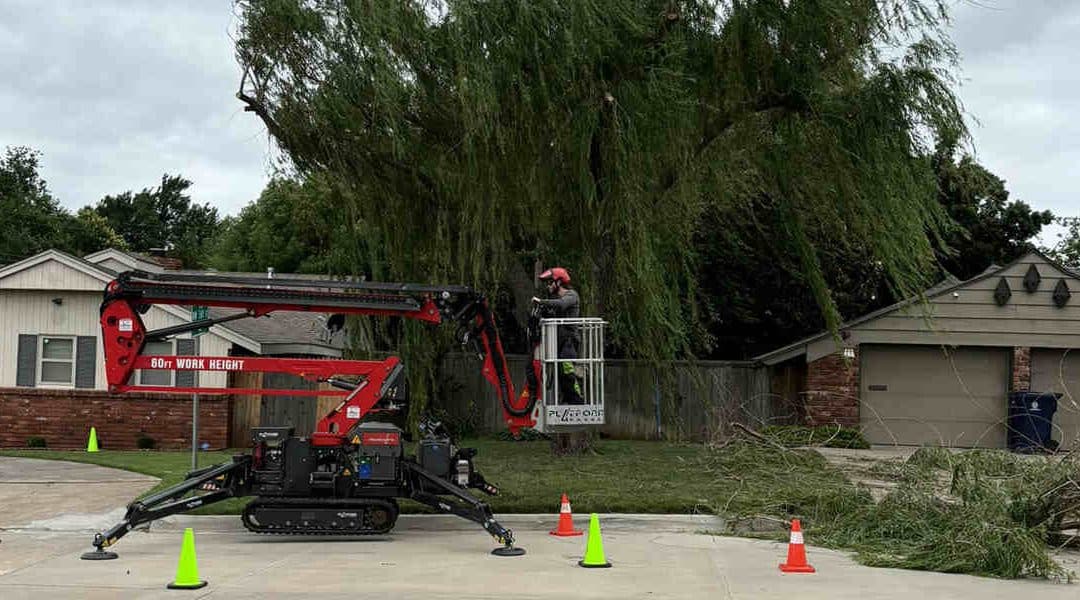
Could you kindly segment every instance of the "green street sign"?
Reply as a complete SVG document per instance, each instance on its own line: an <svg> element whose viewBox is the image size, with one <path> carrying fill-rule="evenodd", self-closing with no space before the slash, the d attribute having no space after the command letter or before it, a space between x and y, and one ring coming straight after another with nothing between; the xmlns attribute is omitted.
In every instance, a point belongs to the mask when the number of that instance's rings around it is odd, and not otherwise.
<svg viewBox="0 0 1080 600"><path fill-rule="evenodd" d="M209 315L208 306L191 306L191 322L209 319ZM202 328L192 331L192 336L195 337L199 336L208 332L208 328Z"/></svg>

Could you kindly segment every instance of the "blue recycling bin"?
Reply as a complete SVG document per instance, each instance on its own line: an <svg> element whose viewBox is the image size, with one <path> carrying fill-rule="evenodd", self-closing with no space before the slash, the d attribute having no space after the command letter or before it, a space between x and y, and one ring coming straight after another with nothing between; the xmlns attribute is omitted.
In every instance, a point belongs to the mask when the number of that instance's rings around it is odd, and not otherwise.
<svg viewBox="0 0 1080 600"><path fill-rule="evenodd" d="M1057 408L1057 402L1062 394L1056 393L1022 391L1009 393L1009 403L1007 445L1010 450L1026 453L1043 452L1056 449L1056 443L1051 439L1053 417Z"/></svg>

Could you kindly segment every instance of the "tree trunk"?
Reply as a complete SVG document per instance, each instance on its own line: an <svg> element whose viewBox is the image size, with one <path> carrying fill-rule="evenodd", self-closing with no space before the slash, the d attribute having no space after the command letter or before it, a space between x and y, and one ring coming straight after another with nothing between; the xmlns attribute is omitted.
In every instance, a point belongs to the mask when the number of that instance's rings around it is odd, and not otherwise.
<svg viewBox="0 0 1080 600"><path fill-rule="evenodd" d="M551 446L551 451L554 456L569 456L593 453L590 433L588 430L582 429L582 430L563 433L556 433L552 435Z"/></svg>

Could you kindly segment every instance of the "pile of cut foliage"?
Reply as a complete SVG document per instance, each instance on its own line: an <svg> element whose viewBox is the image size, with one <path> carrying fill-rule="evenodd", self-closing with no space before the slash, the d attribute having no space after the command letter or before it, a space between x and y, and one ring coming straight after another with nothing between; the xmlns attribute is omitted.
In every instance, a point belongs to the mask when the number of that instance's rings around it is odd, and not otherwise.
<svg viewBox="0 0 1080 600"><path fill-rule="evenodd" d="M879 463L869 469L873 476L896 486L881 501L875 501L868 489L851 481L812 449L790 449L765 436L751 439L736 438L714 449L703 459L705 472L722 479L733 492L714 501L715 512L734 518L801 519L809 539L816 545L854 550L858 561L866 565L1003 577L1070 577L1050 556L1051 545L1076 542L1065 533L1080 526L1080 464L1072 457L1017 456L1003 451L979 450L952 452L942 449L921 448L909 460Z"/></svg>
<svg viewBox="0 0 1080 600"><path fill-rule="evenodd" d="M774 425L765 427L761 430L761 434L774 440L782 445L791 447L806 446L819 446L839 448L868 449L870 445L858 429L826 425L814 427L795 425Z"/></svg>

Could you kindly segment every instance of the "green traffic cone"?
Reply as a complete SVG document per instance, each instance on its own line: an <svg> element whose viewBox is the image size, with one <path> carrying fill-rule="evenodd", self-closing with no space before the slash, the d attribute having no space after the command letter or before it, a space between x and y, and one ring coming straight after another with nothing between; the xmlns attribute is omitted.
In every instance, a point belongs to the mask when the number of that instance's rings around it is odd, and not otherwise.
<svg viewBox="0 0 1080 600"><path fill-rule="evenodd" d="M100 451L99 450L95 427L91 427L88 441L87 452L91 452L91 453Z"/></svg>
<svg viewBox="0 0 1080 600"><path fill-rule="evenodd" d="M174 582L167 584L168 589L197 589L206 586L208 582L200 580L197 565L193 530L187 527L184 532L181 550Z"/></svg>
<svg viewBox="0 0 1080 600"><path fill-rule="evenodd" d="M587 568L608 568L612 566L611 563L606 561L604 552L598 515L595 512L591 514L586 550L583 560L579 561L579 566Z"/></svg>

